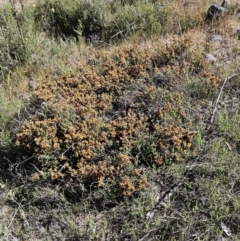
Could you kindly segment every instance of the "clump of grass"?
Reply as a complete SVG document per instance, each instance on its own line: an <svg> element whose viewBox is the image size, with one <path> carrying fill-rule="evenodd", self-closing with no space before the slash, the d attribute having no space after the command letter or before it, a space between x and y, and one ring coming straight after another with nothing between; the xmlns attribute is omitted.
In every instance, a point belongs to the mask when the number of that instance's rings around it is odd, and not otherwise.
<svg viewBox="0 0 240 241"><path fill-rule="evenodd" d="M239 130L237 127L240 121L240 116L237 110L233 111L234 112L229 115L229 112L225 110L225 111L219 113L218 116L218 122L219 128L223 135L226 136L226 139L233 141L236 143L239 143L240 139L239 138ZM234 130L236 131L231 131Z"/></svg>
<svg viewBox="0 0 240 241"><path fill-rule="evenodd" d="M35 49L37 45L38 41L37 40L39 33L35 25L33 15L33 11L32 7L26 7L21 9L17 9L13 2L12 6L7 4L0 8L1 13L0 22L1 29L0 38L1 53L0 54L0 63L1 79L5 79L9 73L13 71L15 67L27 62L31 59L31 56L35 53Z"/></svg>
<svg viewBox="0 0 240 241"><path fill-rule="evenodd" d="M21 108L23 103L16 97L12 96L10 87L7 92L5 88L0 87L1 91L2 92L0 96L1 108L0 106L1 111L0 118L0 146L5 149L10 146L12 141L11 136L11 131L9 127L12 120L16 112L18 112Z"/></svg>

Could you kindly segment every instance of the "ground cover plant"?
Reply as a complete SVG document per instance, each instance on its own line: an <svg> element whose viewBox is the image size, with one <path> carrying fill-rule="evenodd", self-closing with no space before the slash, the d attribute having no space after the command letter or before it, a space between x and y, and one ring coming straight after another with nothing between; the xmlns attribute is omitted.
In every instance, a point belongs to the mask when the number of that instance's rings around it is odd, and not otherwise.
<svg viewBox="0 0 240 241"><path fill-rule="evenodd" d="M0 40L1 91L0 136L1 169L0 190L1 199L0 230L1 240L194 240L240 240L239 171L239 42L237 32L237 18L232 4L228 15L220 21L204 24L205 7L211 2L206 0L202 6L198 1L193 5L184 1L100 1L97 5L92 1L49 1L6 2L1 6L0 29L2 33ZM101 38L95 42L87 41L90 29L101 26ZM209 54L217 57L209 60Z"/></svg>

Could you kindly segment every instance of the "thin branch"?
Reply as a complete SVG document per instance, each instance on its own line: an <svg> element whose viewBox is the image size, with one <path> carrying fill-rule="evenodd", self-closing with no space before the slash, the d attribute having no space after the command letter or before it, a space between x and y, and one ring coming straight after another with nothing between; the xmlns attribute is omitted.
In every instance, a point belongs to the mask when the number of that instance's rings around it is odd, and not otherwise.
<svg viewBox="0 0 240 241"><path fill-rule="evenodd" d="M214 109L211 116L210 123L212 125L217 111L217 107L221 97L221 95L223 91L225 85L227 81L231 79L236 76L240 75L240 74L235 74L231 75L232 76L226 78L223 83L219 92L218 97L215 104Z"/></svg>

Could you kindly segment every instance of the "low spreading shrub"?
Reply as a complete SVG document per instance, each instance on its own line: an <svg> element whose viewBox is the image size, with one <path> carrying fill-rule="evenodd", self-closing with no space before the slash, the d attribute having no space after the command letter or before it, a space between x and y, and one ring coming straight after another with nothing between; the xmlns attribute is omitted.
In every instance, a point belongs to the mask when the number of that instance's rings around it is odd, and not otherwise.
<svg viewBox="0 0 240 241"><path fill-rule="evenodd" d="M196 133L192 128L191 124L182 106L183 94L173 94L168 87L160 86L153 76L161 69L152 66L153 59L159 54L146 47L128 46L116 49L112 54L105 51L97 51L95 55L96 65L81 65L76 72L55 80L48 79L35 91L35 99L36 113L29 119L24 122L16 135L16 144L28 151L37 158L36 165L40 172L32 173L32 179L36 180L42 177L49 178L53 181L62 180L68 185L77 181L86 185L94 183L100 187L110 184L119 188L124 195L129 195L140 188L146 188L148 184L144 175L144 165L157 166L167 162L178 161L183 161L189 151L195 148L192 144ZM162 66L163 70L168 67Z"/></svg>

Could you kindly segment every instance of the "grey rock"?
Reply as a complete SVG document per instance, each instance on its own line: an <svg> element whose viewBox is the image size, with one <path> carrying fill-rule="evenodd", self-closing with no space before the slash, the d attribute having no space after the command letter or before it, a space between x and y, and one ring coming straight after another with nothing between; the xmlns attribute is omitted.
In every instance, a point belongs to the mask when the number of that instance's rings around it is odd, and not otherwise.
<svg viewBox="0 0 240 241"><path fill-rule="evenodd" d="M212 36L208 36L207 39L208 42L212 41L213 42L218 42L216 41L222 42L223 39L222 38L220 35L210 35Z"/></svg>
<svg viewBox="0 0 240 241"><path fill-rule="evenodd" d="M227 7L229 3L228 2L227 0L223 0L222 4L221 5L213 4L209 7L207 13L205 21L207 22L211 22L215 17L218 18L223 15L225 15L228 11Z"/></svg>
<svg viewBox="0 0 240 241"><path fill-rule="evenodd" d="M30 90L36 90L36 89L38 86L38 84L36 80L32 77L30 77L28 84Z"/></svg>
<svg viewBox="0 0 240 241"><path fill-rule="evenodd" d="M216 62L217 60L218 59L211 54L206 54L204 59L206 60L204 61L211 62Z"/></svg>

